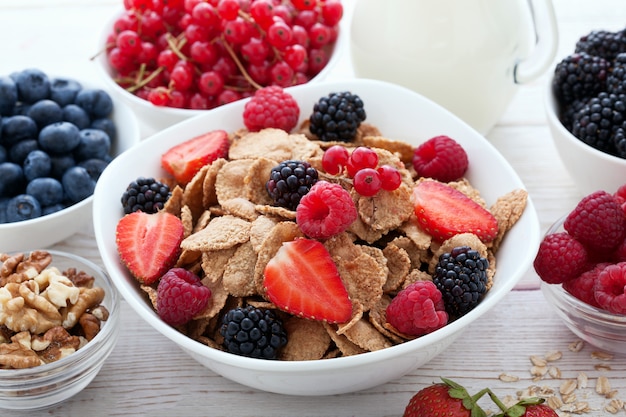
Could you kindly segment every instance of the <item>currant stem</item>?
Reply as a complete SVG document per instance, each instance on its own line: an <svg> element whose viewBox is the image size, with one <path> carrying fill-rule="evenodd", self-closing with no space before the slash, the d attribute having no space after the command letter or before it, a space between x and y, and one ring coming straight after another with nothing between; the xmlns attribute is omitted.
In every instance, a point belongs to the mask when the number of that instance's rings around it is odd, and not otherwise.
<svg viewBox="0 0 626 417"><path fill-rule="evenodd" d="M243 65L229 44L223 39L223 45L227 52L231 57L242 74L247 81L257 90L264 87L255 82L245 69Z"/></svg>

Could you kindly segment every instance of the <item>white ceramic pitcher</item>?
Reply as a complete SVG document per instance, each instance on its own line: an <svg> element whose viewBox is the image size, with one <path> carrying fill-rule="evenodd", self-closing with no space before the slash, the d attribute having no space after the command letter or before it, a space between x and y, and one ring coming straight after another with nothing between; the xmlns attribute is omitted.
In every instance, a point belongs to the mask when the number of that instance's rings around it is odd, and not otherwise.
<svg viewBox="0 0 626 417"><path fill-rule="evenodd" d="M402 85L420 93L450 110L481 133L486 134L499 119L512 99L519 84L534 80L547 69L555 56L558 42L558 32L551 0L356 0L350 26L351 56L356 76L385 80Z"/></svg>

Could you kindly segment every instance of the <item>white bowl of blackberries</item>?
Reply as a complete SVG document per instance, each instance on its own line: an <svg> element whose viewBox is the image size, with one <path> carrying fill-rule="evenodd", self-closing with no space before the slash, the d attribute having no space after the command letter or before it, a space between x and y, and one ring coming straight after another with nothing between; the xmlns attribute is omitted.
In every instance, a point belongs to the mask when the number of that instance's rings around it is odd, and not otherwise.
<svg viewBox="0 0 626 417"><path fill-rule="evenodd" d="M558 62L545 97L547 116L554 142L563 163L582 195L586 195L601 189L617 189L623 182L626 175L626 29L616 31L604 30L594 30L580 37L572 49L571 53Z"/></svg>
<svg viewBox="0 0 626 417"><path fill-rule="evenodd" d="M100 174L113 158L139 141L139 128L134 116L127 107L113 99L106 91L70 77L53 76L37 68L26 68L0 77L0 251L17 251L46 247L65 239L90 225L92 194Z"/></svg>

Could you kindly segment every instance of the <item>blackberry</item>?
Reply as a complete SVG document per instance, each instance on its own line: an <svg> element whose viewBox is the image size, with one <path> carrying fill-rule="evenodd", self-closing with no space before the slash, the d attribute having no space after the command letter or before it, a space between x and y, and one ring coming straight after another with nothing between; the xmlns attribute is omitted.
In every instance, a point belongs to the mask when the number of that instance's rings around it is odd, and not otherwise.
<svg viewBox="0 0 626 417"><path fill-rule="evenodd" d="M606 85L606 91L610 93L617 94L626 94L626 52L618 55L615 59L613 63L613 67L611 73L608 75Z"/></svg>
<svg viewBox="0 0 626 417"><path fill-rule="evenodd" d="M591 97L604 90L611 63L603 58L595 56L583 52L571 54L558 63L555 69L553 81L553 88L556 96L562 105L571 103L575 100L587 97Z"/></svg>
<svg viewBox="0 0 626 417"><path fill-rule="evenodd" d="M338 93L330 93L328 96L320 98L314 106L313 112L309 118L310 124L308 129L322 141L338 141L349 142L354 140L359 126L366 119L366 115L363 102L358 95L345 91Z"/></svg>
<svg viewBox="0 0 626 417"><path fill-rule="evenodd" d="M614 32L603 30L595 30L580 38L576 44L575 49L576 53L584 52L609 60L613 60L619 53L626 52L626 34L624 31Z"/></svg>
<svg viewBox="0 0 626 417"><path fill-rule="evenodd" d="M616 151L616 156L626 159L626 128L617 128L613 139Z"/></svg>
<svg viewBox="0 0 626 417"><path fill-rule="evenodd" d="M318 180L318 171L307 162L295 160L288 160L283 162L271 169L270 178L266 183L266 189L277 205L291 210L295 210L302 197L308 193L311 188Z"/></svg>
<svg viewBox="0 0 626 417"><path fill-rule="evenodd" d="M572 132L578 139L599 150L611 154L616 154L615 143L615 136L617 129L626 128L626 96L622 94L618 95L601 92L596 97L592 98L574 115L572 123Z"/></svg>
<svg viewBox="0 0 626 417"><path fill-rule="evenodd" d="M152 178L146 178L140 177L130 183L121 198L121 202L124 209L124 213L127 214L137 211L142 211L150 214L155 213L163 208L165 203L171 195L170 187Z"/></svg>
<svg viewBox="0 0 626 417"><path fill-rule="evenodd" d="M579 99L575 100L568 104L564 104L560 106L559 118L562 123L570 133L573 129L573 121L575 114L579 111L586 105L590 98L585 99Z"/></svg>
<svg viewBox="0 0 626 417"><path fill-rule="evenodd" d="M223 317L220 333L224 338L223 345L229 353L261 359L275 359L280 348L287 344L287 336L281 320L274 314L272 310L255 308L250 305L229 310Z"/></svg>
<svg viewBox="0 0 626 417"><path fill-rule="evenodd" d="M487 276L486 272L489 266L488 260L480 256L479 252L467 246L460 246L455 248L450 252L441 255L435 269L433 281L441 292L447 313L453 319L459 318L474 308L480 301L487 290Z"/></svg>

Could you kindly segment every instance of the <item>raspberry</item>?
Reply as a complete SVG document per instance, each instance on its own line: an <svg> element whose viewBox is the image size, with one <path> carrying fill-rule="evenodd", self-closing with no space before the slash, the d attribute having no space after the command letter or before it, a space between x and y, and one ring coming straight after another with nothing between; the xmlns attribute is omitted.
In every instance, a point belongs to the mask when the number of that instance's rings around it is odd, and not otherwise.
<svg viewBox="0 0 626 417"><path fill-rule="evenodd" d="M468 167L468 157L463 147L453 139L444 135L440 135L432 138L423 143L415 149L412 161L414 168L419 176L432 178L444 182L448 182L456 180L463 176Z"/></svg>
<svg viewBox="0 0 626 417"><path fill-rule="evenodd" d="M289 132L297 125L300 111L298 104L293 97L278 86L272 86L259 89L245 106L243 116L245 126L251 131L258 131L264 128L277 128Z"/></svg>
<svg viewBox="0 0 626 417"><path fill-rule="evenodd" d="M325 181L318 181L305 196L301 199L296 211L296 221L303 233L312 238L321 239L325 239L344 231L357 219L358 214L354 203L349 193L339 185Z"/></svg>
<svg viewBox="0 0 626 417"><path fill-rule="evenodd" d="M164 321L173 326L177 326L185 324L205 308L211 295L210 289L202 284L199 277L184 268L172 268L162 276L157 288L157 313Z"/></svg>
<svg viewBox="0 0 626 417"><path fill-rule="evenodd" d="M616 247L623 241L626 236L626 216L619 203L613 196L605 191L601 190L593 193L583 198L574 209L567 217L564 223L564 227L567 232L582 243L592 248L603 249L611 249Z"/></svg>
<svg viewBox="0 0 626 417"><path fill-rule="evenodd" d="M584 302L595 307L600 307L595 298L594 293L594 285L599 273L606 267L612 264L605 262L596 264L592 269L583 273L577 277L562 284L564 290L571 294L571 295Z"/></svg>
<svg viewBox="0 0 626 417"><path fill-rule="evenodd" d="M448 321L448 314L446 313L442 295L433 282L429 281L418 281L411 284L397 294L388 306L386 310L386 315L387 321L399 331L408 335L419 336L432 332L446 325Z"/></svg>
<svg viewBox="0 0 626 417"><path fill-rule="evenodd" d="M626 262L621 262L616 264L610 265L605 268L599 273L594 285L594 293L596 301L600 307L612 313L622 315L626 314L626 296L625 292L626 284Z"/></svg>
<svg viewBox="0 0 626 417"><path fill-rule="evenodd" d="M563 283L577 277L586 270L588 262L588 254L585 246L569 234L565 232L557 232L545 236L541 243L533 264L535 270L541 279L546 282L552 284L556 284Z"/></svg>

